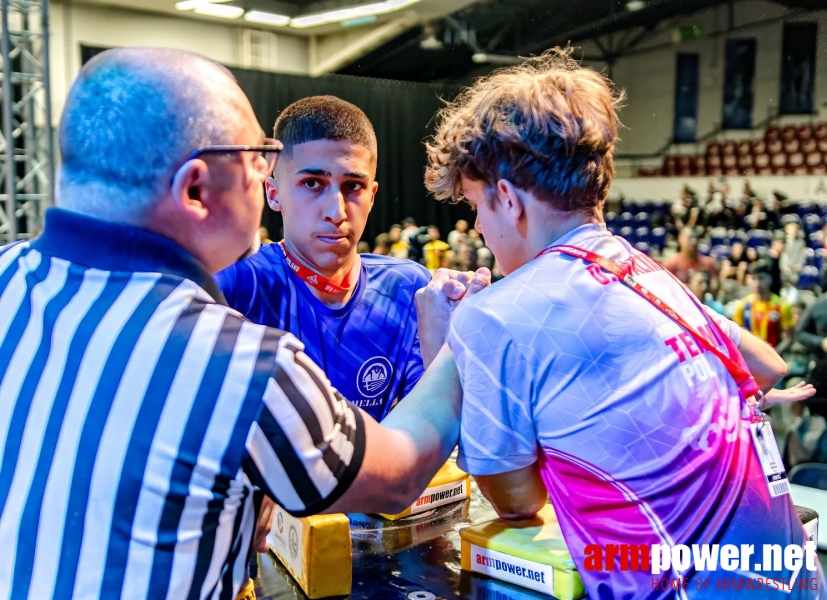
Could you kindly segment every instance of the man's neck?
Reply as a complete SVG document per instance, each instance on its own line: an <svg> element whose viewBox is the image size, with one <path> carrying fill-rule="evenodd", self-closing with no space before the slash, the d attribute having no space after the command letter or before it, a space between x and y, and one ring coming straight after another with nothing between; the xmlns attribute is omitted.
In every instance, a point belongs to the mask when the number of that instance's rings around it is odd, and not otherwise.
<svg viewBox="0 0 827 600"><path fill-rule="evenodd" d="M681 251L682 256L689 261L693 262L697 261L698 255L697 249L685 249Z"/></svg>
<svg viewBox="0 0 827 600"><path fill-rule="evenodd" d="M598 213L583 213L579 212L569 213L554 211L553 218L550 218L544 222L551 225L546 227L529 236L529 249L531 254L529 260L554 243L561 238L579 227L589 224L599 224L603 222Z"/></svg>
<svg viewBox="0 0 827 600"><path fill-rule="evenodd" d="M314 271L338 286L347 288L345 292L335 293L327 293L305 281L303 282L314 296L326 305L332 308L341 308L348 302L353 295L357 286L361 267L361 261L358 253L354 251L339 268L331 271L317 267L312 261L308 260L298 252L286 241L288 252L298 261L306 267Z"/></svg>
<svg viewBox="0 0 827 600"><path fill-rule="evenodd" d="M755 295L759 298L758 299L765 302L770 300L772 295L771 291L768 291L764 292L760 291Z"/></svg>

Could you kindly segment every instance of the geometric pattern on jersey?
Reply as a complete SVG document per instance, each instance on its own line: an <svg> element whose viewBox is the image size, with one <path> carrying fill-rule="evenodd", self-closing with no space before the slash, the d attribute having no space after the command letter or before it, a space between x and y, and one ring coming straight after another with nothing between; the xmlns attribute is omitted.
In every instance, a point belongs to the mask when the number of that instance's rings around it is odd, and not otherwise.
<svg viewBox="0 0 827 600"><path fill-rule="evenodd" d="M587 544L648 544L804 544L804 532L788 494L772 500L751 441L737 386L719 359L702 350L677 324L610 274L586 262L555 252L538 257L456 308L450 324L449 343L455 355L463 387L459 465L474 475L495 475L538 463L570 550L591 597L641 597L641 590L651 591L653 575L644 571L585 571L583 561ZM643 255L596 224L579 227L555 242L584 248L616 261L634 264L635 278L727 353L705 313L691 299L687 290ZM818 592L801 590L782 596L778 591L756 592L756 597L815 598ZM689 589L685 597L720 597L720 592ZM645 597L683 597L683 592L653 592ZM722 570L702 575L713 578L739 575ZM790 577L789 573L766 571L765 576ZM735 325L721 319L726 329Z"/></svg>
<svg viewBox="0 0 827 600"><path fill-rule="evenodd" d="M0 549L0 598L234 598L245 581L256 516L256 492L261 489L297 515L316 513L330 505L352 483L365 451L359 413L340 398L292 335L253 324L227 306L210 276L195 259L170 240L133 227L104 222L58 209L48 210L42 237L0 248Z"/></svg>
<svg viewBox="0 0 827 600"><path fill-rule="evenodd" d="M386 416L396 401L408 394L424 372L420 351L414 293L430 281L430 274L423 266L412 261L368 254L360 254L361 268L354 294L345 306L332 309L314 296L302 279L291 271L278 244L264 244L258 253L229 267L214 277L231 306L254 322L290 332L302 341L309 356L324 370L334 387L346 398L380 421Z"/></svg>

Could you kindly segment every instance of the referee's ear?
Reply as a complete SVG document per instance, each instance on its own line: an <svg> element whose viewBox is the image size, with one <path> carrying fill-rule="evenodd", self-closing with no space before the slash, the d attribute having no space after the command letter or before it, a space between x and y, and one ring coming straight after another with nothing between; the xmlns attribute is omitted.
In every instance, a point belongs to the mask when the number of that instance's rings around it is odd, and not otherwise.
<svg viewBox="0 0 827 600"><path fill-rule="evenodd" d="M176 204L186 212L195 213L200 218L205 218L209 208L204 203L203 189L209 177L207 164L202 159L193 159L184 164L175 174L171 188L172 194Z"/></svg>
<svg viewBox="0 0 827 600"><path fill-rule="evenodd" d="M278 195L278 190L276 180L272 177L268 177L265 181L265 186L267 203L273 211L281 212L281 206Z"/></svg>

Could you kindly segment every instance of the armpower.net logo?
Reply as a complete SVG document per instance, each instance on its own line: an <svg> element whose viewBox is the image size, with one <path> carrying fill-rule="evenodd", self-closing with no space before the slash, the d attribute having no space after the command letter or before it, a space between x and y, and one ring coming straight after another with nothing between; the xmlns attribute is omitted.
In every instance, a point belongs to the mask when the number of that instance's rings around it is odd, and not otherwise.
<svg viewBox="0 0 827 600"><path fill-rule="evenodd" d="M819 590L818 561L815 542L809 540L803 545L765 545L756 550L755 545L710 544L678 545L609 544L604 546L593 544L585 546L584 570L589 571L637 571L651 573L652 590L705 589L736 591L751 591L765 589L790 591L798 589ZM721 576L721 571L730 572L733 576Z"/></svg>

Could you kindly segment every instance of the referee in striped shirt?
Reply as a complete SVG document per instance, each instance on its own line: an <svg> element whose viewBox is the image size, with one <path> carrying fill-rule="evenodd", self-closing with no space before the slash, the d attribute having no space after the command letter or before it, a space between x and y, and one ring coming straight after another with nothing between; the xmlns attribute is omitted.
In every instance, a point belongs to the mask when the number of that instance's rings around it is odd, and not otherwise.
<svg viewBox="0 0 827 600"><path fill-rule="evenodd" d="M262 182L273 166L275 153L248 150L243 145L267 145L248 101L227 70L199 56L161 49L120 49L103 53L85 65L69 93L60 126L61 163L57 187L58 208L48 210L42 236L0 249L0 598L233 598L243 583L257 519L254 492L260 489L295 515L350 511L395 512L412 503L457 442L460 390L454 363L445 349L414 390L381 425L341 398L291 335L250 323L228 307L209 275L226 267L252 248L263 207ZM419 298L426 317L443 324L447 300L435 286Z"/></svg>

